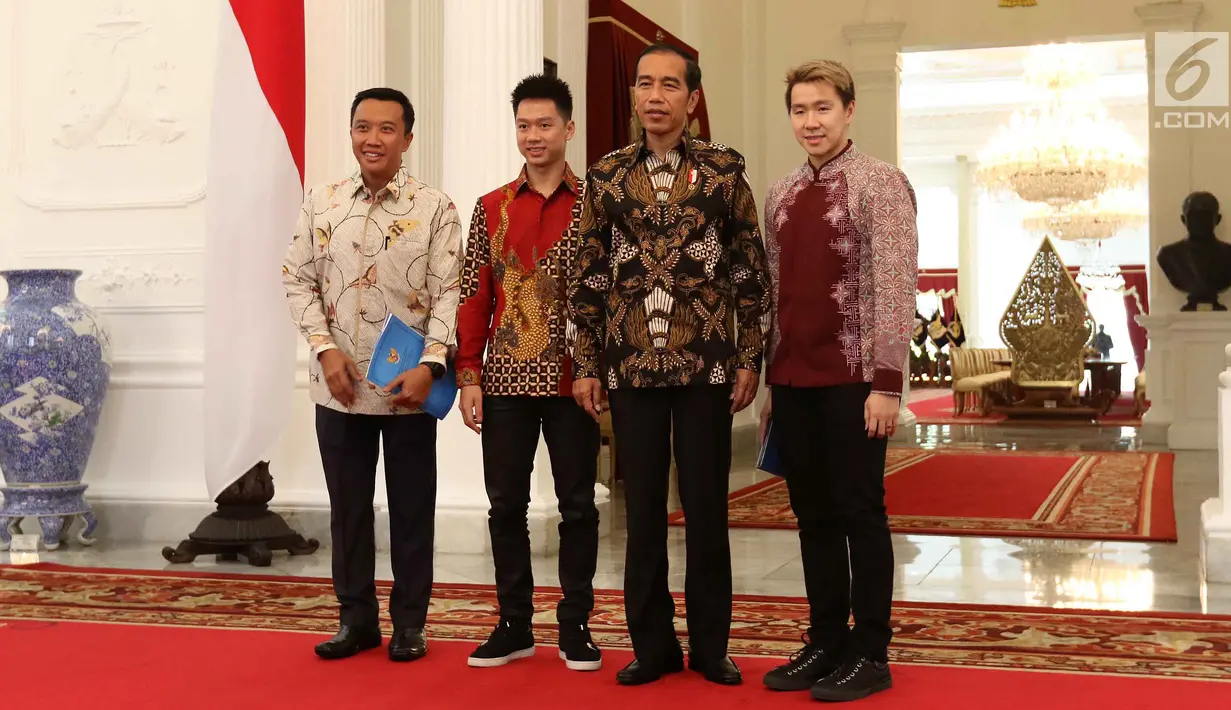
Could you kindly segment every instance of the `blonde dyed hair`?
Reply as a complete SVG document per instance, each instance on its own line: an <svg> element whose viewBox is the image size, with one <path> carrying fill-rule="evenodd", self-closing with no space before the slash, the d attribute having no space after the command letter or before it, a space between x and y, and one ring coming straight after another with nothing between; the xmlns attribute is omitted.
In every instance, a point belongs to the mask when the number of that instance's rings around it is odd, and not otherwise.
<svg viewBox="0 0 1231 710"><path fill-rule="evenodd" d="M855 89L853 77L845 66L835 60L813 60L789 69L786 75L785 105L790 111L792 90L798 84L805 83L828 82L834 86L845 107L855 100Z"/></svg>

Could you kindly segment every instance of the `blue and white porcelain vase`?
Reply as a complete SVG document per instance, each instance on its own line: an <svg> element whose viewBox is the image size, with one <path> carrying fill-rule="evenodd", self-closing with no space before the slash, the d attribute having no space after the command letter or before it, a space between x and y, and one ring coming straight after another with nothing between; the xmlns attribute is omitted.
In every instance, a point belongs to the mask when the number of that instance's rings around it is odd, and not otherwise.
<svg viewBox="0 0 1231 710"><path fill-rule="evenodd" d="M38 517L45 548L57 549L75 517L85 522L76 539L87 546L98 522L83 495L87 487L82 482L110 379L109 336L94 311L76 299L75 288L80 270L33 269L0 271L8 286L8 297L0 305L0 468L6 485L0 507L0 552L9 548L12 535L19 533L22 518Z"/></svg>

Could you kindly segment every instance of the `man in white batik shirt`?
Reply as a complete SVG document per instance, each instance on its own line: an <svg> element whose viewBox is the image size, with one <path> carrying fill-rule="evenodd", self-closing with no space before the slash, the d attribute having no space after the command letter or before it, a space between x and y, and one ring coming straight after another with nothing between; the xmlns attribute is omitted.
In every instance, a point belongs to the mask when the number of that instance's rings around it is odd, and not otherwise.
<svg viewBox="0 0 1231 710"><path fill-rule="evenodd" d="M371 88L358 94L352 104L351 137L359 168L350 178L309 191L282 273L294 322L312 347L310 378L319 447L330 499L334 587L341 607L339 634L315 648L321 658L345 658L382 644L374 579L375 549L373 504L376 468L383 438L394 583L389 606L394 628L387 654L394 661L416 660L426 654L424 629L432 584L436 476L436 419L420 411L434 380L445 375L445 360L455 345L462 243L457 210L447 196L409 176L401 160L413 137L414 110L401 91ZM392 314L425 335L426 345L419 364L381 390L363 379L387 315Z"/></svg>

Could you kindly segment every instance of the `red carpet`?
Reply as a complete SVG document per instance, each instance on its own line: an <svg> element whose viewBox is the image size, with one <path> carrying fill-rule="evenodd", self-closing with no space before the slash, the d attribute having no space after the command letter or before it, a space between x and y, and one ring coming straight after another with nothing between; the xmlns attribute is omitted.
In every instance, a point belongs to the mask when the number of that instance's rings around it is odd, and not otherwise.
<svg viewBox="0 0 1231 710"><path fill-rule="evenodd" d="M919 425L969 424L981 424L986 425L1005 424L1037 426L1141 426L1141 418L1133 412L1133 400L1131 396L1121 396L1107 413L1094 420L1067 418L1009 418L1002 414L980 415L976 408L959 414L954 414L952 393L942 395L909 402L908 407L916 416Z"/></svg>
<svg viewBox="0 0 1231 710"><path fill-rule="evenodd" d="M0 626L0 647L20 651L24 660L14 668L4 690L5 707L189 710L295 708L301 710L367 708L566 710L680 710L694 705L710 710L762 707L819 707L807 694L777 694L762 688L759 678L779 661L768 658L739 658L746 684L733 688L714 686L692 673L677 674L649 686L626 688L615 683L614 672L632 657L627 651L605 651L605 669L594 673L570 672L555 656L555 648L540 647L535 657L496 669L471 669L464 662L473 644L432 641L427 659L404 665L388 663L381 649L341 662L321 662L312 655L310 646L326 636L315 634L73 623L17 622ZM895 688L857 704L861 708L911 708L918 710L1023 710L1108 707L1117 710L1222 707L1231 689L1226 683L1149 678L1025 672L900 664L893 666Z"/></svg>
<svg viewBox="0 0 1231 710"><path fill-rule="evenodd" d="M1172 491L1173 453L1122 453L1072 454L1011 451L981 451L977 453L936 452L905 448L890 448L886 468L886 501L892 530L903 533L1005 537L1045 537L1174 542L1177 536ZM730 527L794 529L796 525L784 480L775 477L731 493L728 516ZM671 525L684 525L683 511L670 515Z"/></svg>
<svg viewBox="0 0 1231 710"><path fill-rule="evenodd" d="M555 655L553 613L559 589L538 590L536 632L542 645L534 658L497 669L470 669L463 659L496 621L493 589L475 585L436 585L429 617L430 656L411 664L390 664L379 649L339 663L316 660L310 646L328 637L336 625L336 608L329 580L286 577L110 570L40 565L26 568L0 567L0 649L20 651L3 688L5 707L174 708L499 708L679 709L695 702L708 709L774 706L816 707L805 694L780 695L760 688L760 676L796 649L807 611L802 599L740 596L734 602L731 650L746 675L743 687L718 687L689 672L638 689L617 686L613 673L631 658L620 592L597 591L592 626L605 655L605 669L595 673L568 672ZM1221 707L1231 688L1231 617L1038 609L899 602L894 608L894 689L858 705L873 708L903 707L960 710L1110 707L1115 708ZM377 583L383 607L387 605L388 582Z"/></svg>

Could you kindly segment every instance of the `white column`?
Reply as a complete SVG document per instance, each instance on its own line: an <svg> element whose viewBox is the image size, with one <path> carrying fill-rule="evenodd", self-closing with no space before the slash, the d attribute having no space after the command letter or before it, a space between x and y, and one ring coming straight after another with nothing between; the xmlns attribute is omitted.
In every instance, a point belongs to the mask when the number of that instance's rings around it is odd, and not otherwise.
<svg viewBox="0 0 1231 710"><path fill-rule="evenodd" d="M307 47L307 113L306 132L307 182L311 185L340 179L356 169L349 134L349 114L354 95L361 90L386 84L385 0L305 0L305 31ZM329 51L317 49L329 46Z"/></svg>
<svg viewBox="0 0 1231 710"><path fill-rule="evenodd" d="M1219 491L1218 497L1206 500L1201 508L1202 528L1201 558L1206 582L1231 583L1231 344L1225 347L1226 369L1218 376L1218 469Z"/></svg>
<svg viewBox="0 0 1231 710"><path fill-rule="evenodd" d="M517 149L510 95L518 82L527 75L543 72L543 12L541 0L449 0L444 5L443 190L452 198L467 234L475 202L481 195L515 178L524 162ZM484 487L480 439L463 426L460 416L451 416L441 423L438 440L439 466L436 549L441 552L485 552L491 548L486 521L488 501ZM547 554L558 548L556 503L548 458L541 440L533 477L529 521L532 551Z"/></svg>
<svg viewBox="0 0 1231 710"><path fill-rule="evenodd" d="M1151 310L1154 315L1177 312L1185 297L1170 285L1154 258L1160 247L1184 237L1183 229L1176 219L1184 197L1192 191L1193 130L1162 128L1162 109L1155 107L1156 86L1154 44L1154 33L1169 31L1192 31L1203 7L1201 2L1146 3L1134 8L1145 29L1148 90L1150 98L1148 173L1150 235L1148 284ZM1163 357L1169 354L1168 344L1156 341L1154 330L1146 355L1147 388L1150 393L1151 407L1143 417L1143 436L1148 443L1164 442L1175 415L1173 407L1157 404L1171 400L1167 389L1177 381L1183 362L1175 357Z"/></svg>
<svg viewBox="0 0 1231 710"><path fill-rule="evenodd" d="M407 92L416 110L415 137L407 156L410 173L426 184L440 187L443 178L444 116L444 0L409 0L409 79Z"/></svg>
<svg viewBox="0 0 1231 710"><path fill-rule="evenodd" d="M567 148L566 155L569 165L579 177L583 177L588 168L586 152L587 62L589 19L587 2L579 0L561 0L556 7L556 56L558 76L568 83L573 97L575 133Z"/></svg>
<svg viewBox="0 0 1231 710"><path fill-rule="evenodd" d="M524 161L517 150L510 96L517 83L527 75L542 72L543 65L542 0L447 0L444 15L444 187L456 204L466 227L477 197L516 177Z"/></svg>
<svg viewBox="0 0 1231 710"><path fill-rule="evenodd" d="M967 337L967 347L977 347L980 343L978 332L979 313L978 284L979 279L977 217L978 193L974 186L974 163L963 154L957 157L958 245L958 291L957 306Z"/></svg>
<svg viewBox="0 0 1231 710"><path fill-rule="evenodd" d="M345 82L344 90L351 95L365 89L383 85L385 77L386 45L385 36L386 9L384 0L347 0L344 4L345 10L343 32L346 47Z"/></svg>
<svg viewBox="0 0 1231 710"><path fill-rule="evenodd" d="M850 61L846 64L852 74L856 87L857 117L852 125L851 135L860 151L900 167L901 145L901 123L899 103L901 64L899 52L901 35L906 25L899 22L882 22L871 24L848 25L843 28L843 35L850 44ZM910 392L909 355L903 365L903 388L896 439L912 435L917 416L907 407Z"/></svg>
<svg viewBox="0 0 1231 710"><path fill-rule="evenodd" d="M1153 256L1160 247L1185 237L1177 217L1183 200L1193 189L1192 177L1194 129L1163 128L1162 120L1165 107L1156 107L1155 97L1157 91L1155 70L1154 37L1156 32L1179 31L1193 31L1204 6L1201 2L1172 2L1145 4L1134 8L1145 29L1148 90L1150 98L1150 111L1148 165L1149 210L1150 228L1149 291L1151 310L1158 312L1176 311L1184 302L1184 296L1169 284Z"/></svg>
<svg viewBox="0 0 1231 710"><path fill-rule="evenodd" d="M895 165L900 165L901 141L899 99L901 64L899 53L901 35L905 27L904 23L887 22L872 24L848 25L843 28L843 33L850 45L850 61L846 64L855 81L858 112L852 126L851 135L861 151Z"/></svg>
<svg viewBox="0 0 1231 710"><path fill-rule="evenodd" d="M355 169L356 165L349 136L350 110L355 94L365 89L384 86L386 82L385 0L348 0L344 5L342 43L344 47L341 82L337 87L335 118L340 128L334 132L338 139L331 144L330 165L333 175L342 176Z"/></svg>

